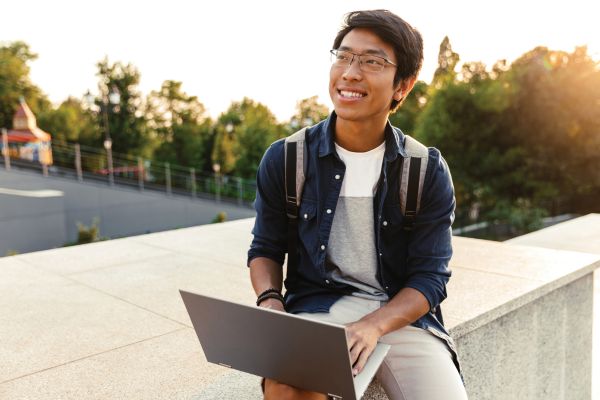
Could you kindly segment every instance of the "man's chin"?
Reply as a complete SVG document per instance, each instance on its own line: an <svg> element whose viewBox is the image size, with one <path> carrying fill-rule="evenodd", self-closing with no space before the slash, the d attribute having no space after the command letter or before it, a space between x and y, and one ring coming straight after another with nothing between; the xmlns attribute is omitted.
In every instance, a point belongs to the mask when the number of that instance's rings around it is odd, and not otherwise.
<svg viewBox="0 0 600 400"><path fill-rule="evenodd" d="M346 108L342 107L338 107L334 109L338 120L343 120L351 122L355 122L361 120L363 117L359 111L360 110L349 110Z"/></svg>

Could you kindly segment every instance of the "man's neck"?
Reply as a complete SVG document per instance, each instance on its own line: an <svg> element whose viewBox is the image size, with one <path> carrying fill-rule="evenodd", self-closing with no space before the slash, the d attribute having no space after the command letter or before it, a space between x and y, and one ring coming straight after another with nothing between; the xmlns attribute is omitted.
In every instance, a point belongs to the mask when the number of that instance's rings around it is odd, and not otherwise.
<svg viewBox="0 0 600 400"><path fill-rule="evenodd" d="M367 122L360 122L344 120L337 118L335 128L335 141L338 145L351 152L366 152L379 146L385 139L385 130L387 119L382 120L381 122L375 123L372 120Z"/></svg>

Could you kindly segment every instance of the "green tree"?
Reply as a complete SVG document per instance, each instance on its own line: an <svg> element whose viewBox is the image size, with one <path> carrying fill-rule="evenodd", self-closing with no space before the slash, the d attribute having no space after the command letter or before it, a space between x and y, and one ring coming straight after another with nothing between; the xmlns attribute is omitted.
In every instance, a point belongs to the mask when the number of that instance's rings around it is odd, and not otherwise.
<svg viewBox="0 0 600 400"><path fill-rule="evenodd" d="M400 128L405 133L413 135L415 131L418 118L427 103L429 87L424 81L417 81L413 89L409 94L400 107L395 113L391 114L389 118L392 125Z"/></svg>
<svg viewBox="0 0 600 400"><path fill-rule="evenodd" d="M438 88L444 85L445 83L454 81L456 74L455 70L460 58L459 54L453 51L449 38L445 36L440 45L438 55L438 66L434 74L432 83L434 87Z"/></svg>
<svg viewBox="0 0 600 400"><path fill-rule="evenodd" d="M465 63L452 80L446 79L443 85L433 91L427 106L419 118L417 136L429 144L439 147L452 167L458 204L457 219L464 224L474 218L508 222L524 230L538 226L539 220L544 215L571 212L587 213L600 210L597 200L600 195L600 175L596 172L600 158L600 65L589 57L585 48L578 48L572 53L538 47L525 54L508 67L504 61L498 62L489 72L482 63Z"/></svg>
<svg viewBox="0 0 600 400"><path fill-rule="evenodd" d="M21 98L24 98L34 113L38 114L50 108L50 103L40 89L31 82L29 74L30 70L28 63L37 58L37 54L33 53L27 44L21 41L17 41L5 44L0 44L0 127L12 128L12 122L14 114Z"/></svg>
<svg viewBox="0 0 600 400"><path fill-rule="evenodd" d="M503 115L511 101L512 92L510 87L491 79L483 64L477 63L464 64L460 74L445 76L443 85L430 91L430 98L418 121L416 136L427 144L439 148L451 167L453 175L457 200L457 224L462 225L478 220L491 218L500 219L507 216L506 212L498 213L498 204L515 204L519 198L529 198L530 193L528 189L530 183L527 178L524 150L515 139L514 132L508 129ZM507 210L510 215L510 209L504 206L501 210Z"/></svg>
<svg viewBox="0 0 600 400"><path fill-rule="evenodd" d="M167 80L162 85L160 91L153 91L148 97L148 116L159 143L154 153L154 158L160 161L198 168L202 170L210 170L210 162L212 134L212 120L207 116L204 106L196 97L186 94L182 89L182 82Z"/></svg>
<svg viewBox="0 0 600 400"><path fill-rule="evenodd" d="M275 117L269 109L264 105L245 97L241 102L234 102L226 112L222 114L217 122L215 144L213 150L213 162L219 164L222 173L233 173L241 177L250 178L254 177L262 156L267 148L274 141L286 135L286 129L277 123Z"/></svg>
<svg viewBox="0 0 600 400"><path fill-rule="evenodd" d="M111 63L106 58L97 64L98 71L100 96L96 100L96 104L99 108L97 115L98 124L105 129L104 111L107 115L109 132L112 140L113 152L134 155L144 154L148 155L151 150L148 139L149 133L147 121L144 112L144 105L140 94L137 88L140 80L140 73L133 65L120 62ZM114 104L108 100L118 96L118 101ZM119 95L112 98L111 93ZM96 145L101 147L101 142Z"/></svg>
<svg viewBox="0 0 600 400"><path fill-rule="evenodd" d="M489 72L484 64L479 62L464 63L458 72L456 72L459 55L453 51L447 36L440 45L439 62L432 85L428 88L426 105L418 116L416 124L415 135L427 145L439 147L452 170L457 200L457 225L463 225L480 220L495 220L517 224L524 229L535 225L536 221L544 214L535 200L542 183L531 179L527 162L527 149L519 139L519 135L508 123L507 116L516 94L515 86L512 82L505 62L499 61Z"/></svg>
<svg viewBox="0 0 600 400"><path fill-rule="evenodd" d="M298 101L296 105L296 112L291 118L289 124L291 133L303 127L313 125L326 118L329 114L328 107L318 102L318 96L313 96L308 98Z"/></svg>
<svg viewBox="0 0 600 400"><path fill-rule="evenodd" d="M88 108L83 107L82 102L74 97L70 97L61 103L56 109L51 108L40 114L38 118L38 126L52 135L52 139L53 143L57 143L76 142L84 145L91 146L98 145L102 140L102 133L98 125L94 115Z"/></svg>
<svg viewBox="0 0 600 400"><path fill-rule="evenodd" d="M211 161L211 171L213 165L217 165L221 173L229 174L233 172L237 158L237 154L235 149L237 140L236 127L240 126L244 117L241 113L239 103L233 102L225 113L221 114L216 123L214 129L214 140L212 148Z"/></svg>
<svg viewBox="0 0 600 400"><path fill-rule="evenodd" d="M505 74L507 84L515 87L515 96L504 116L508 126L513 130L519 142L526 149L529 180L537 183L536 203L541 204L553 214L568 212L585 212L600 211L600 207L597 200L600 195L600 176L597 171L600 158L600 64L590 58L585 47L579 47L572 53L550 50L544 47L538 47L522 56L512 64L510 71Z"/></svg>

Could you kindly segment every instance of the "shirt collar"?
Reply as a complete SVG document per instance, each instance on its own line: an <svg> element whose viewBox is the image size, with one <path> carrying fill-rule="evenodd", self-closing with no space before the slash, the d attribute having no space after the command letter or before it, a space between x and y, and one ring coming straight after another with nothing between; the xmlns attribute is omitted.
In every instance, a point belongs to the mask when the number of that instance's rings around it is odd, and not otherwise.
<svg viewBox="0 0 600 400"><path fill-rule="evenodd" d="M392 161L396 159L398 155L403 157L407 157L404 147L404 135L401 130L392 126L388 119L385 130L385 140L386 144L384 157L386 161ZM335 151L334 139L335 135L335 124L337 116L334 110L327 119L323 122L319 136L319 157L323 157L334 153Z"/></svg>

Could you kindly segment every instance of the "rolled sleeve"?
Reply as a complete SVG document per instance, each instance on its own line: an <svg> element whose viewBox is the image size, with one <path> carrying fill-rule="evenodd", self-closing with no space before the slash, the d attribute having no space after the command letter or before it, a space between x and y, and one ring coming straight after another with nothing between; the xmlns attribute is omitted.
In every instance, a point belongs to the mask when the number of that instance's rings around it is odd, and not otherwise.
<svg viewBox="0 0 600 400"><path fill-rule="evenodd" d="M409 236L407 266L407 280L405 286L415 289L422 293L428 301L432 312L447 296L446 285L451 275L451 272L448 265L452 255L452 235L451 226L453 222L456 203L451 175L448 166L438 150L430 147L428 168L421 201L421 207Z"/></svg>
<svg viewBox="0 0 600 400"><path fill-rule="evenodd" d="M249 266L251 259L258 257L268 257L283 266L287 246L287 226L288 222L285 210L284 167L284 143L283 139L272 144L265 153L258 168L257 177L257 187L255 205L256 214L255 223L252 231L253 237L248 254L247 265Z"/></svg>

